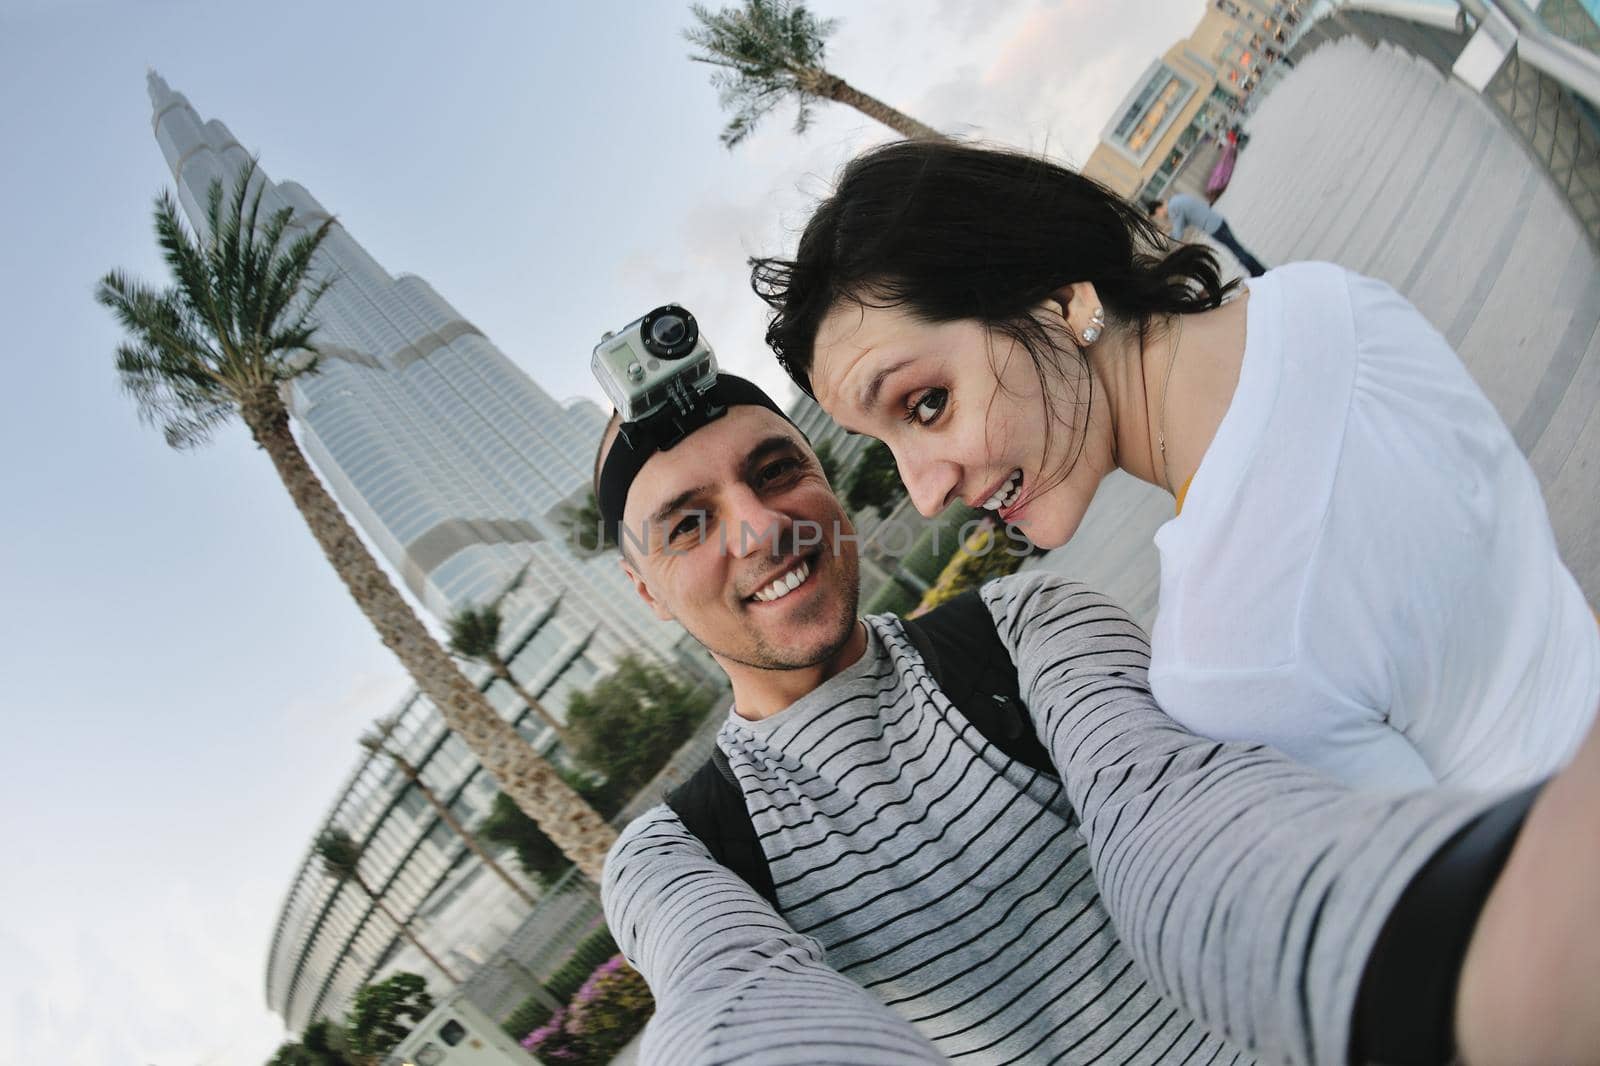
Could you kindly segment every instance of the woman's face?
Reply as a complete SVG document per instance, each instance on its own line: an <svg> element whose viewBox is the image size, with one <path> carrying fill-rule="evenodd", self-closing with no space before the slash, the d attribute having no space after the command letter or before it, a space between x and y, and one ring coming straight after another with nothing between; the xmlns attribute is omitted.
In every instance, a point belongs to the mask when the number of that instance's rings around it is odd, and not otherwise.
<svg viewBox="0 0 1600 1066"><path fill-rule="evenodd" d="M1043 380L1025 347L971 319L930 325L899 307L862 306L842 300L826 316L817 335L811 377L817 400L844 429L877 437L891 449L913 502L923 515L933 516L958 499L996 513L1042 547L1059 547L1075 533L1100 481L1113 467L1110 433L1100 389L1090 405L1090 373L1076 358L1066 358L1067 378ZM1042 319L1061 322L1061 307L1053 302L1040 308ZM1045 404L1047 387L1055 414Z"/></svg>

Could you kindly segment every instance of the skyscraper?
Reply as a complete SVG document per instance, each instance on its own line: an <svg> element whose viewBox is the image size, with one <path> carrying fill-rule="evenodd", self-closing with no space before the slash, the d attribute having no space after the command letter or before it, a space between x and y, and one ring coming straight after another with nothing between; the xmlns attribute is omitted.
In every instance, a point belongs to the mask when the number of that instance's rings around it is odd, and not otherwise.
<svg viewBox="0 0 1600 1066"><path fill-rule="evenodd" d="M342 226L334 224L319 255L319 272L336 280L318 307L320 371L295 381L289 403L304 449L337 498L407 586L437 618L494 598L528 564L525 587L548 598L567 591L562 611L581 627L598 626L602 645L614 638L667 655L681 631L656 621L635 599L612 559L585 559L567 548L560 510L583 499L590 483L592 459L606 416L587 400L560 406L420 277L388 274ZM228 191L249 155L220 121L203 122L185 98L152 71L148 79L156 138L176 178L180 203L192 224L203 231L208 190L215 179ZM297 225L315 225L330 214L307 190L292 182L274 183L259 169L264 209L293 208Z"/></svg>
<svg viewBox="0 0 1600 1066"><path fill-rule="evenodd" d="M586 557L568 545L561 510L584 499L605 415L587 400L559 405L421 278L391 275L336 223L318 254L317 273L335 282L317 307L319 371L294 380L287 398L302 448L345 510L402 581L437 619L494 599L521 577L505 604L505 656L518 679L559 717L571 692L589 685L628 652L679 663L696 662L679 627L656 619L639 600L612 557ZM392 910L424 937L436 930L435 949L465 968L484 956L515 919L516 898L482 868L386 758L362 758L333 802L326 822L347 830L366 848L362 870ZM396 931L359 891L324 879L309 852L293 879L274 933L267 971L267 1002L296 1030L318 1016L342 1011L357 988L397 960L414 965ZM176 180L178 199L192 226L204 233L210 185L218 180L229 195L249 155L222 122L202 118L153 71L148 78L155 135ZM449 735L428 700L414 693L400 703L392 743L468 825L487 811L497 791L460 741ZM264 212L291 207L296 227L317 226L330 213L301 185L274 182L257 169ZM506 686L473 669L495 706L537 745L553 743L549 731Z"/></svg>

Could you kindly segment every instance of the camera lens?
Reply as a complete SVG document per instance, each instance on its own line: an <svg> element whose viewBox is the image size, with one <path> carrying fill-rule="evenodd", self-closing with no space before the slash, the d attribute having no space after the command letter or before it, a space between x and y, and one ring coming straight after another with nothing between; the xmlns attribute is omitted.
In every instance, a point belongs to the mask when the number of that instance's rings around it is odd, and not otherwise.
<svg viewBox="0 0 1600 1066"><path fill-rule="evenodd" d="M671 348L680 343L687 332L686 326L682 319L675 316L664 316L656 321L651 327L651 338L656 344L666 348Z"/></svg>
<svg viewBox="0 0 1600 1066"><path fill-rule="evenodd" d="M647 351L651 354L667 360L674 360L684 357L694 350L698 339L698 327L692 315L678 305L665 305L650 312L640 324L641 339Z"/></svg>

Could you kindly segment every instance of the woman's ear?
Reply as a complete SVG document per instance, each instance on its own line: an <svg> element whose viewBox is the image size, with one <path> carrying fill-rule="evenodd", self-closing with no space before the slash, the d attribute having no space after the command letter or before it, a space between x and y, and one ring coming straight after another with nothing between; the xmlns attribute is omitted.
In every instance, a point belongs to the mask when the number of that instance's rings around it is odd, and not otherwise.
<svg viewBox="0 0 1600 1066"><path fill-rule="evenodd" d="M1048 297L1044 303L1045 312L1058 315L1074 338L1083 338L1085 329L1096 325L1096 315L1103 319L1105 313L1093 283L1081 281L1062 286Z"/></svg>

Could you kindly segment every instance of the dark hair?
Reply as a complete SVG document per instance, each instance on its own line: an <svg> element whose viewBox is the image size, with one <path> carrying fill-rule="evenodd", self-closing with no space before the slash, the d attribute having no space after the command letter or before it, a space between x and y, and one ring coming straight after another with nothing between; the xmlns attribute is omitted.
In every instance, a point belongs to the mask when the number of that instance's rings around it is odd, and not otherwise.
<svg viewBox="0 0 1600 1066"><path fill-rule="evenodd" d="M1145 209L1150 216L1154 217L1158 211L1162 206L1162 202L1155 199L1148 199L1143 201Z"/></svg>
<svg viewBox="0 0 1600 1066"><path fill-rule="evenodd" d="M944 141L898 141L862 154L845 167L834 193L818 206L803 231L794 259L752 258L752 288L774 311L765 336L789 376L808 394L816 334L824 317L840 300L875 306L901 306L928 323L973 319L1023 345L1041 373L1059 369L1067 351L1030 312L1068 283L1092 281L1109 318L1134 327L1143 341L1153 318L1219 307L1236 283L1223 284L1216 256L1201 244L1169 248L1161 231L1137 208L1089 178L1035 156Z"/></svg>

